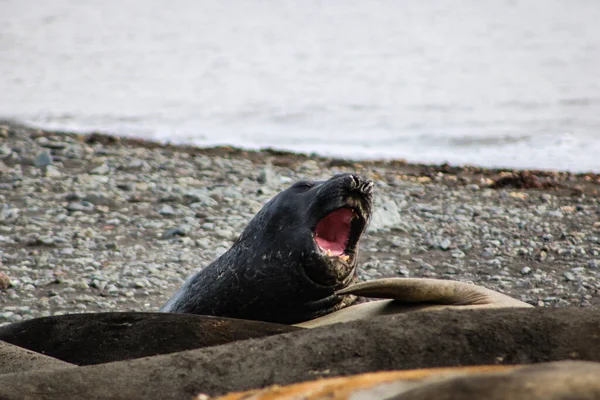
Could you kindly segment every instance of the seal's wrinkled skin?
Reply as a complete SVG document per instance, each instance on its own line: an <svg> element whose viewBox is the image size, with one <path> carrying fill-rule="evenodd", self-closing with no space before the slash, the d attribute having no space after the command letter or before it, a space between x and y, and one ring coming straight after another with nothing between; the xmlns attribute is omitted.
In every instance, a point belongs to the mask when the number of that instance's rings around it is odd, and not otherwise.
<svg viewBox="0 0 600 400"><path fill-rule="evenodd" d="M355 299L355 295L335 295L336 291L356 281L357 245L371 214L373 182L351 174L337 175L326 181L313 182L299 181L270 200L251 221L230 249L215 261L188 280L162 308L162 312L189 313L230 317L281 323L297 323L324 315L351 304Z"/></svg>

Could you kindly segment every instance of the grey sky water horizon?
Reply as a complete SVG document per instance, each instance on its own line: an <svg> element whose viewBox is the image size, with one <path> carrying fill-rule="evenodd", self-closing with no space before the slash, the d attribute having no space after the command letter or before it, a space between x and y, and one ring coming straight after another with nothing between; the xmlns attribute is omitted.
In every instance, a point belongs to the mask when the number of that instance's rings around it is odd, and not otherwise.
<svg viewBox="0 0 600 400"><path fill-rule="evenodd" d="M268 147L354 158L402 158L409 161L600 172L600 79L600 3L592 0L514 0L443 2L308 0L304 2L257 0L199 1L117 0L57 0L42 3L31 0L2 0L0 6L0 116L45 127L81 131L99 130L121 135L204 146L226 144L250 148Z"/></svg>

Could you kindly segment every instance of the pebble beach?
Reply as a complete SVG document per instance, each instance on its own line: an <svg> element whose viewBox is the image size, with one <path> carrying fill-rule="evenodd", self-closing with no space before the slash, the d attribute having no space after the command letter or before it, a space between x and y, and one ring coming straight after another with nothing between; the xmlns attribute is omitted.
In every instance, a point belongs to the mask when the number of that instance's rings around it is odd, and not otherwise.
<svg viewBox="0 0 600 400"><path fill-rule="evenodd" d="M397 161L356 161L269 150L249 151L229 147L203 148L162 144L96 133L86 135L41 130L9 122L0 122L0 325L37 317L70 313L109 311L156 311L187 278L223 253L266 201L299 179L325 179L340 172L355 172L375 181L375 211L370 224L360 243L359 276L364 280L386 277L425 277L473 282L540 307L586 307L600 304L600 176L594 173L574 174L568 172L499 170L443 165L420 165Z"/></svg>

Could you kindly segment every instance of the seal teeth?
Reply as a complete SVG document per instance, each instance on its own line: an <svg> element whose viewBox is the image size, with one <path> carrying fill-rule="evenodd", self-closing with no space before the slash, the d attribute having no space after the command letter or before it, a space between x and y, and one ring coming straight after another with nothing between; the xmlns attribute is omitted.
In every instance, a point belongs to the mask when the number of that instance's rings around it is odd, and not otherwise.
<svg viewBox="0 0 600 400"><path fill-rule="evenodd" d="M351 257L347 255L343 255L338 257L340 258L340 259L345 262L349 262L348 261L350 258Z"/></svg>
<svg viewBox="0 0 600 400"><path fill-rule="evenodd" d="M327 249L327 254L330 258L332 255L332 253L330 249Z"/></svg>

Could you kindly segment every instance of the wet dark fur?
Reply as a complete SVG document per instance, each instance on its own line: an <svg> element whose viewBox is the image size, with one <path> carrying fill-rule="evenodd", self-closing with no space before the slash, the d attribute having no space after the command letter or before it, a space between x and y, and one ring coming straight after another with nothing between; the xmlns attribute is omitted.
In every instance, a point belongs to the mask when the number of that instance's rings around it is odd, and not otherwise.
<svg viewBox="0 0 600 400"><path fill-rule="evenodd" d="M342 296L333 294L356 279L357 245L352 249L348 264L335 257L326 257L318 250L313 238L314 229L318 222L331 212L342 207L354 207L367 221L371 213L372 197L372 183L353 175L346 174L335 176L327 181L313 182L298 182L269 201L251 221L230 249L215 261L188 280L162 308L163 312L189 313L231 317L282 323L295 323L307 320L332 312L353 302L354 296ZM364 231L364 226L357 226L358 236Z"/></svg>

